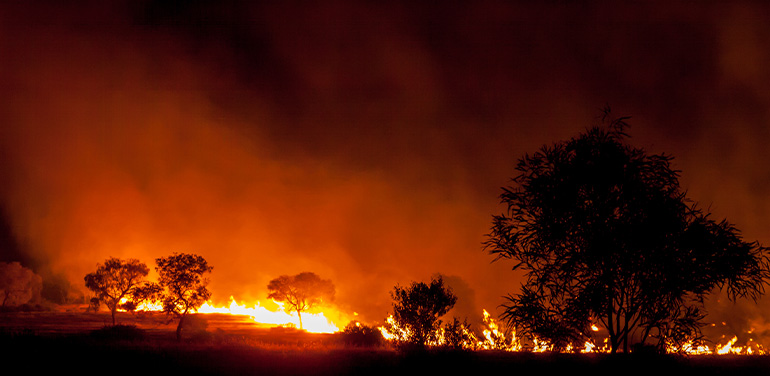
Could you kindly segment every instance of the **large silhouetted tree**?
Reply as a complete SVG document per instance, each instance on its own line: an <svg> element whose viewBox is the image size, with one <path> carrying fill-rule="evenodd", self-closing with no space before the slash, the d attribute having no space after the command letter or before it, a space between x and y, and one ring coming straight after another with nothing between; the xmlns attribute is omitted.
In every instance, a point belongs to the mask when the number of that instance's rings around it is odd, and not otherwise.
<svg viewBox="0 0 770 376"><path fill-rule="evenodd" d="M98 265L95 272L87 274L84 278L86 287L97 295L96 297L110 309L112 317L112 324L116 325L116 320L115 316L117 308L123 299L132 300L137 287L141 285L149 272L147 265L135 259L122 260L118 258L111 257L102 264Z"/></svg>
<svg viewBox="0 0 770 376"><path fill-rule="evenodd" d="M335 294L335 288L333 284L330 280L324 280L314 273L310 272L303 272L293 276L283 275L270 281L268 285L268 298L276 301L285 303L284 309L288 312L297 312L301 330L303 327L301 314L319 305L331 302Z"/></svg>
<svg viewBox="0 0 770 376"><path fill-rule="evenodd" d="M527 275L519 294L509 295L503 316L521 332L551 341L557 349L586 341L592 320L608 329L612 351L628 350L630 344L644 344L655 340L660 349L699 337L704 314L704 297L716 288L725 288L731 300L741 297L759 298L770 275L766 248L755 242L744 242L737 228L725 221L715 221L687 199L678 182L679 172L671 167L672 156L652 155L627 143L626 118L610 120L608 110L602 125L591 128L574 138L548 146L519 160L513 186L503 189L501 200L508 212L494 217L485 248L499 258L512 258Z"/></svg>
<svg viewBox="0 0 770 376"><path fill-rule="evenodd" d="M393 301L393 318L398 329L391 330L398 342L423 347L427 344L436 342L441 322L440 317L444 315L453 307L457 300L451 289L444 285L442 277L432 279L430 285L423 282L414 282L408 287L395 286L391 294Z"/></svg>
<svg viewBox="0 0 770 376"><path fill-rule="evenodd" d="M176 316L179 320L176 332L177 341L181 339L183 324L187 314L197 309L210 298L211 294L207 287L208 279L204 278L204 274L210 273L213 269L202 256L182 253L175 253L171 256L156 259L156 269L159 274L159 285L148 285L141 290L139 295L146 299L154 295L160 298L165 312Z"/></svg>

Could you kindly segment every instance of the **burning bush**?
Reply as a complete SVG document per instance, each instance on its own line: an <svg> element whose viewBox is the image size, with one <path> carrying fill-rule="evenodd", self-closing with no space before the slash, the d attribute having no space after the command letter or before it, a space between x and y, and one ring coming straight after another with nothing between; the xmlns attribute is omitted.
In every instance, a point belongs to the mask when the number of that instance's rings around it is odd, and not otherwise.
<svg viewBox="0 0 770 376"><path fill-rule="evenodd" d="M465 350L472 350L476 349L477 340L470 327L467 321L467 319L462 322L455 316L452 321L445 324L443 333L444 341L444 346L451 349L456 350L464 349Z"/></svg>
<svg viewBox="0 0 770 376"><path fill-rule="evenodd" d="M449 287L444 286L443 280L440 276L433 279L429 285L422 282L414 282L407 288L396 286L391 294L394 301L393 305L394 313L388 320L386 328L398 345L403 346L425 347L427 345L433 345L439 343L439 330L441 326L440 317L446 314L454 305L457 299Z"/></svg>

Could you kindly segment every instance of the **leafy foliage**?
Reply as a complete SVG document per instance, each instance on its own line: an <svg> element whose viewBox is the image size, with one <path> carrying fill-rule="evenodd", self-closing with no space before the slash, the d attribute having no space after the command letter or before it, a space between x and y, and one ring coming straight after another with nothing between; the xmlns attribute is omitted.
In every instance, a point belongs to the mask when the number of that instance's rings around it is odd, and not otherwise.
<svg viewBox="0 0 770 376"><path fill-rule="evenodd" d="M175 253L171 256L156 259L157 269L159 276L159 285L149 285L140 292L143 297L158 296L163 305L164 311L180 319L176 331L177 339L181 339L181 334L185 318L188 313L197 309L210 298L211 292L207 289L208 279L203 277L205 273L210 273L213 269L202 256L182 253Z"/></svg>
<svg viewBox="0 0 770 376"><path fill-rule="evenodd" d="M447 313L455 305L457 298L448 286L444 285L443 279L440 277L432 279L430 284L414 282L406 289L396 285L391 294L393 301L393 317L396 324L404 331L394 329L393 333L397 336L396 340L400 343L423 347L427 344L436 342L438 333L442 323L439 318Z"/></svg>
<svg viewBox="0 0 770 376"><path fill-rule="evenodd" d="M381 333L375 328L356 321L351 321L343 330L341 334L342 341L348 346L369 347L373 347L381 345L384 340Z"/></svg>
<svg viewBox="0 0 770 376"><path fill-rule="evenodd" d="M282 275L270 281L268 285L268 298L277 301L285 303L285 310L288 312L297 312L301 330L302 328L302 322L301 313L309 310L315 307L333 300L335 293L335 288L333 284L330 280L324 280L314 273L310 272L303 272L293 276Z"/></svg>
<svg viewBox="0 0 770 376"><path fill-rule="evenodd" d="M504 317L525 335L532 334L549 341L558 349L584 342L593 319L608 329L613 353L622 346L626 352L630 341L644 344L646 340L657 339L659 346L698 338L704 315L703 298L715 288L725 288L730 298L749 297L755 299L762 294L770 274L766 247L743 241L738 230L726 221L715 221L685 197L679 186L679 172L671 168L672 156L651 155L626 143L626 118L610 120L606 111L605 126L591 128L576 138L544 147L533 155L526 155L519 161L513 187L504 188L500 199L507 207L507 213L495 217L485 248L498 257L516 260L516 267L526 271L527 280L518 294L509 296Z"/></svg>
<svg viewBox="0 0 770 376"><path fill-rule="evenodd" d="M116 325L115 313L121 302L124 298L128 299L132 299L136 290L144 281L149 272L147 265L135 259L122 260L118 258L111 257L102 264L97 266L97 271L87 274L84 278L86 287L97 295L96 297L110 309L112 317L112 324ZM94 305L95 301L90 303Z"/></svg>

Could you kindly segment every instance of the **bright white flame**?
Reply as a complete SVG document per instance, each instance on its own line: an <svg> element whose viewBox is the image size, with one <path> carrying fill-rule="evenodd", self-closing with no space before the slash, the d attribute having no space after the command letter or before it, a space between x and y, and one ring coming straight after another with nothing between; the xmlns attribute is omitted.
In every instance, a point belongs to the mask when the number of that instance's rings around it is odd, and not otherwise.
<svg viewBox="0 0 770 376"><path fill-rule="evenodd" d="M283 309L283 304L279 302L275 302L281 308L277 311L271 311L261 306L258 300L253 307L248 307L244 305L239 305L232 296L229 307L214 307L208 301L196 311L200 313L217 313L241 315L245 315L250 317L256 322L265 324L282 325L290 324L299 327L299 317L296 312L286 313ZM333 333L341 331L335 324L325 317L324 312L316 313L303 312L302 317L302 325L303 329L309 332L320 333Z"/></svg>

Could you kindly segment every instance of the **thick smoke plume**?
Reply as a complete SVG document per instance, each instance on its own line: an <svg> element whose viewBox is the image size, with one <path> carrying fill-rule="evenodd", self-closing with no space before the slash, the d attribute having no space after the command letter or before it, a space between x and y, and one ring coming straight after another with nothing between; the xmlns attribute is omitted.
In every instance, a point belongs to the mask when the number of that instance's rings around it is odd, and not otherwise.
<svg viewBox="0 0 770 376"><path fill-rule="evenodd" d="M346 1L298 6L244 2L195 2L174 4L148 1L108 5L93 1L59 6L44 1L9 5L0 10L0 94L0 166L0 208L11 235L7 261L23 261L45 277L64 273L74 287L106 257L137 257L151 265L155 258L178 252L201 253L214 267L210 285L216 301L265 299L268 280L309 270L335 282L339 305L369 321L381 320L390 309L389 292L395 284L427 279L436 272L456 277L457 287L476 307L459 306L464 311L495 310L503 295L518 288L517 277L504 262L494 263L480 248L498 205L499 190L514 174L515 159L544 145L574 135L593 123L603 105L610 102L617 115L632 115L632 141L654 153L672 153L691 197L744 230L745 238L766 242L767 182L770 95L763 83L769 82L767 6L734 3L695 8L654 3L623 5L609 3L536 5L505 2L472 2L433 7L403 3L383 5ZM716 317L730 317L735 307L718 303L712 311Z"/></svg>

